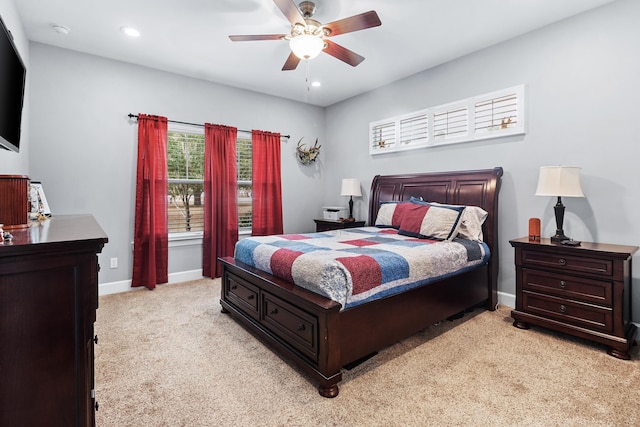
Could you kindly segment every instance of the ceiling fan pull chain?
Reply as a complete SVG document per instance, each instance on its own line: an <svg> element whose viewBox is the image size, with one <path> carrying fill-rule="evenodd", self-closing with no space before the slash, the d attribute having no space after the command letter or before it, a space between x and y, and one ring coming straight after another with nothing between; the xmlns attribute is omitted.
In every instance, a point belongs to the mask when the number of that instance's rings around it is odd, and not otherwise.
<svg viewBox="0 0 640 427"><path fill-rule="evenodd" d="M305 103L309 103L310 93L310 85L309 74L310 62L307 58L305 61L305 77L306 89L307 89L304 97L305 99Z"/></svg>

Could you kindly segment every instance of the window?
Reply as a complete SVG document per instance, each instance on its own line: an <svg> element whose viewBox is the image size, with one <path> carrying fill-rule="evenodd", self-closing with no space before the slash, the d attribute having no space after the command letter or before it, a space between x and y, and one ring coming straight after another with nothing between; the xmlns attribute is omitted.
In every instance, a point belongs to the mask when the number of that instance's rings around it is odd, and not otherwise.
<svg viewBox="0 0 640 427"><path fill-rule="evenodd" d="M372 155L398 151L494 138L525 133L524 96L524 85L517 86L414 112L405 115L373 122L369 126L369 151Z"/></svg>
<svg viewBox="0 0 640 427"><path fill-rule="evenodd" d="M201 235L204 229L204 208L203 204L204 194L204 129L196 126L177 125L170 123L168 134L168 219L169 233L175 237L180 234L188 235L193 234ZM239 230L243 232L251 232L252 222L252 162L251 139L238 136L237 142L238 198Z"/></svg>
<svg viewBox="0 0 640 427"><path fill-rule="evenodd" d="M446 110L434 112L433 116L434 126L434 134L435 138L446 138L463 136L467 134L467 107L458 107Z"/></svg>
<svg viewBox="0 0 640 427"><path fill-rule="evenodd" d="M372 123L370 125L370 137L371 149L374 150L391 149L395 147L396 143L396 125L395 121L392 120L388 121L383 121Z"/></svg>
<svg viewBox="0 0 640 427"><path fill-rule="evenodd" d="M518 122L518 98L516 94L512 92L502 96L498 96L475 103L475 133L485 132L517 126Z"/></svg>
<svg viewBox="0 0 640 427"><path fill-rule="evenodd" d="M238 137L237 142L238 199L238 215L239 231L244 232L251 231L252 225L252 148L251 139Z"/></svg>
<svg viewBox="0 0 640 427"><path fill-rule="evenodd" d="M168 226L170 234L175 233L203 232L204 227L203 197L204 185L204 133L198 129L169 129L168 136L167 158L168 166Z"/></svg>

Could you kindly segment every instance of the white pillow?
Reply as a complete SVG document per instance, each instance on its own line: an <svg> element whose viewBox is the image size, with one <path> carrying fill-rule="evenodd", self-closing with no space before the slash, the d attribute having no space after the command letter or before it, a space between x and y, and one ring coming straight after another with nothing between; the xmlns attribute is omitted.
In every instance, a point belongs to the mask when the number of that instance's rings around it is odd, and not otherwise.
<svg viewBox="0 0 640 427"><path fill-rule="evenodd" d="M482 226L488 215L488 212L477 206L466 206L462 215L462 222L458 231L458 237L470 240L483 241L483 237ZM436 202L427 202L434 205L440 205L456 207L465 206L463 205L458 205L444 204ZM411 202L420 204L421 203L428 203L416 198L411 198Z"/></svg>

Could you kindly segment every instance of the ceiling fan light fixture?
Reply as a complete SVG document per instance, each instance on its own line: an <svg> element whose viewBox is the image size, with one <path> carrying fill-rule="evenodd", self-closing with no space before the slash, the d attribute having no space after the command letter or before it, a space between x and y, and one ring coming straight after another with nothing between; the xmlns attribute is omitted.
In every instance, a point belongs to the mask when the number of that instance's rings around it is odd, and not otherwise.
<svg viewBox="0 0 640 427"><path fill-rule="evenodd" d="M302 34L291 38L289 43L291 51L299 58L308 60L317 57L324 47L324 42L322 38L318 36L310 34Z"/></svg>

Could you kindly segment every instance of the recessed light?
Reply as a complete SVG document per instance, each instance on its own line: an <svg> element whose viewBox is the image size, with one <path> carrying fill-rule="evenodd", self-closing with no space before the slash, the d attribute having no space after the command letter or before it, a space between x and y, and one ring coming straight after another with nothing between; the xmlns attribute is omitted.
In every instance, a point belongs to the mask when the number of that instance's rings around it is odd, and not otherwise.
<svg viewBox="0 0 640 427"><path fill-rule="evenodd" d="M52 24L51 26L56 32L60 34L65 35L69 34L70 30L69 27L64 26L62 25Z"/></svg>
<svg viewBox="0 0 640 427"><path fill-rule="evenodd" d="M321 86L321 82L319 81L315 81L310 84L314 87L319 87Z"/></svg>
<svg viewBox="0 0 640 427"><path fill-rule="evenodd" d="M134 28L126 26L124 26L119 29L123 32L123 33L130 37L136 37L140 36L140 32Z"/></svg>

